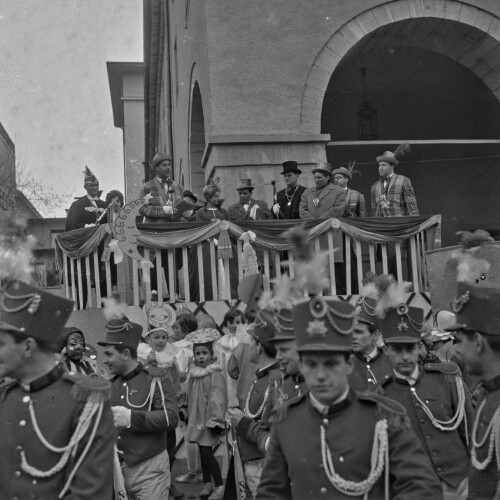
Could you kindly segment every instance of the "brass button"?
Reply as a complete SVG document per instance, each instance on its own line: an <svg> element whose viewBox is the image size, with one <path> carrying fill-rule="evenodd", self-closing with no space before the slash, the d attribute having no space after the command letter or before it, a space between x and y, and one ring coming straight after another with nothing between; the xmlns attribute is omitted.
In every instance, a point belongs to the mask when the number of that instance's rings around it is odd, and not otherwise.
<svg viewBox="0 0 500 500"><path fill-rule="evenodd" d="M23 446L21 445L17 445L16 448L17 451L21 451L23 450Z"/></svg>
<svg viewBox="0 0 500 500"><path fill-rule="evenodd" d="M17 479L18 478L21 476L21 472L18 470L17 469L14 473L14 475Z"/></svg>
<svg viewBox="0 0 500 500"><path fill-rule="evenodd" d="M26 426L26 420L22 419L24 420L20 420L19 422L19 426L23 427Z"/></svg>
<svg viewBox="0 0 500 500"><path fill-rule="evenodd" d="M327 492L327 488L323 487L320 489L320 493L322 494L326 494Z"/></svg>
<svg viewBox="0 0 500 500"><path fill-rule="evenodd" d="M126 396L122 395L121 394L120 399L124 399L125 397Z"/></svg>
<svg viewBox="0 0 500 500"><path fill-rule="evenodd" d="M29 403L30 401L30 396L26 395L22 398L22 402L25 403Z"/></svg>
<svg viewBox="0 0 500 500"><path fill-rule="evenodd" d="M323 421L323 425L325 425L325 426L329 424L329 421L326 417Z"/></svg>

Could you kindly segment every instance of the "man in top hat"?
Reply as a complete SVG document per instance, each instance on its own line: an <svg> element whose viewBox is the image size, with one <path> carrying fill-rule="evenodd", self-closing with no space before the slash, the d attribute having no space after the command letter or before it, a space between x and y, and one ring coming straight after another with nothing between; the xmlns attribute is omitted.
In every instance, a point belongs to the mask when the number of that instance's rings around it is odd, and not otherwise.
<svg viewBox="0 0 500 500"><path fill-rule="evenodd" d="M57 343L61 340L63 328L73 309L73 303L66 299L53 295L21 281L14 280L4 284L0 299L0 378L8 377L12 380L0 388L0 498L39 499L69 498L74 499L111 498L112 488L114 434L112 414L109 405L110 384L103 379L69 371L56 361Z"/></svg>
<svg viewBox="0 0 500 500"><path fill-rule="evenodd" d="M244 436L249 441L257 445L261 453L265 454L269 443L270 431L274 411L278 406L291 400L305 392L304 383L304 378L300 372L299 363L299 355L293 330L292 315L291 309L284 309L273 312L275 324L275 336L268 340L274 344L276 351L276 359L279 363L280 373L274 372L268 382L268 396L265 401L260 421L253 419L238 409L232 409L228 410L232 424L237 430L238 435Z"/></svg>
<svg viewBox="0 0 500 500"><path fill-rule="evenodd" d="M99 199L101 192L99 189L99 181L86 165L84 173L84 187L87 192L87 194L79 198L70 206L66 220L65 231L69 231L86 227L88 225L95 225L100 216L105 212L107 207L105 202Z"/></svg>
<svg viewBox="0 0 500 500"><path fill-rule="evenodd" d="M333 170L332 175L334 184L342 188L346 193L345 211L344 216L349 217L366 217L365 200L364 196L359 192L348 187L348 183L352 178L352 172L348 169L344 167L341 167Z"/></svg>
<svg viewBox="0 0 500 500"><path fill-rule="evenodd" d="M392 366L384 351L378 344L379 333L375 311L376 301L370 298L361 296L356 307L357 315L353 333L352 349L353 353L353 370L349 377L349 384L355 391L364 391L382 381L392 373Z"/></svg>
<svg viewBox="0 0 500 500"><path fill-rule="evenodd" d="M137 361L137 349L141 338L142 326L129 321L115 304L108 313L105 309L108 320L106 324L106 339L97 344L104 346L105 363L112 376L112 396L111 400L114 422L118 435L117 445L124 478L126 491L130 498L151 499L168 498L171 480L168 454L166 450L167 440L167 431L176 429L178 422L178 410L175 389L166 369L143 365Z"/></svg>
<svg viewBox="0 0 500 500"><path fill-rule="evenodd" d="M413 429L419 438L441 483L444 500L468 499L468 482L467 475L469 467L468 434L472 416L472 407L458 368L455 364L441 363L428 363L422 366L418 365L419 347L421 340L420 330L424 322L424 309L408 306L405 302L395 303L388 302L386 310L379 310L379 324L386 346L386 354L391 363L393 371L391 375L378 383L380 393L398 402L405 407ZM388 290L386 297L398 295ZM391 285L395 291L397 285Z"/></svg>
<svg viewBox="0 0 500 500"><path fill-rule="evenodd" d="M346 302L320 296L298 302L293 309L293 321L302 372L308 391L280 408L280 414L272 428L266 459L256 500L302 500L364 498L406 500L429 498L442 499L440 487L416 435L406 426L406 412L400 404L376 394L357 393L349 387L348 377L352 370L351 342L356 312L353 306Z"/></svg>
<svg viewBox="0 0 500 500"><path fill-rule="evenodd" d="M494 499L500 498L499 455L499 447L498 436L500 432L500 307L500 288L480 285L469 281L458 281L455 299L453 301L453 309L456 314L456 325L447 329L454 332L458 345L458 349L469 372L482 378L483 386L472 427L473 430L470 443L471 449L471 468L469 474L469 500L478 500Z"/></svg>
<svg viewBox="0 0 500 500"><path fill-rule="evenodd" d="M184 187L172 179L172 158L169 154L157 153L154 157L151 163L151 168L155 176L143 185L140 195L141 199L149 195L149 202L140 208L140 214L146 218L146 222L155 223L173 222L178 221L181 214L178 214L175 205L183 199Z"/></svg>
<svg viewBox="0 0 500 500"><path fill-rule="evenodd" d="M272 208L273 215L277 219L300 219L299 209L301 197L306 188L298 183L301 172L296 161L287 161L283 163L283 170L280 174L284 176L286 186L285 188L277 192L275 202Z"/></svg>
<svg viewBox="0 0 500 500"><path fill-rule="evenodd" d="M372 216L379 217L410 216L415 216L419 215L415 194L410 179L402 175L394 173L394 169L399 163L396 152L387 151L376 158L378 164L380 179L371 187L371 196Z"/></svg>
<svg viewBox="0 0 500 500"><path fill-rule="evenodd" d="M267 389L270 378L277 378L278 364L275 360L276 352L270 340L275 334L274 317L270 311L259 310L255 319L254 327L249 330L254 340L254 344L241 343L236 347L227 364L227 371L229 376L237 381L236 389L238 401L238 408L253 420L260 420L264 406L265 401L268 397ZM264 455L254 443L250 442L244 434L239 434L238 439L238 446L247 485L254 499L262 470Z"/></svg>
<svg viewBox="0 0 500 500"><path fill-rule="evenodd" d="M272 217L266 202L262 200L257 200L252 198L254 187L251 179L240 179L237 189L239 197L239 202L234 204L228 208L229 217L231 221L246 220L266 220Z"/></svg>
<svg viewBox="0 0 500 500"><path fill-rule="evenodd" d="M312 170L316 187L308 188L302 193L299 210L301 219L313 219L337 217L344 215L346 196L345 190L340 187L331 183L332 179L333 166L328 163L319 163L316 168Z"/></svg>

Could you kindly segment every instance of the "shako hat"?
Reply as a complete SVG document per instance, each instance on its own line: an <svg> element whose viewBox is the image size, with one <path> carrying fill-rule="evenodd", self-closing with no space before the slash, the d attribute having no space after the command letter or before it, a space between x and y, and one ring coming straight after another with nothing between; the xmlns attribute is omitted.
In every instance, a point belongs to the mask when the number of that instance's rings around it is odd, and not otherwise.
<svg viewBox="0 0 500 500"><path fill-rule="evenodd" d="M85 170L83 171L84 175L84 186L89 183L99 183L98 179L96 177L88 167L89 166L85 166Z"/></svg>
<svg viewBox="0 0 500 500"><path fill-rule="evenodd" d="M356 312L355 308L347 302L319 296L310 299L306 299L295 304L293 308L293 322L298 352L350 352L352 348L351 344Z"/></svg>
<svg viewBox="0 0 500 500"><path fill-rule="evenodd" d="M375 299L368 297L360 296L358 300L356 305L357 321L368 325L373 327L377 329L379 328L377 314L376 316L375 309L377 304Z"/></svg>
<svg viewBox="0 0 500 500"><path fill-rule="evenodd" d="M240 178L239 183L236 189L238 191L247 189L252 190L254 189L254 186L252 186L252 180L250 179L241 179Z"/></svg>
<svg viewBox="0 0 500 500"><path fill-rule="evenodd" d="M292 313L292 309L288 308L284 308L282 309L273 311L274 319L275 335L269 339L270 342L274 342L295 340L293 318Z"/></svg>
<svg viewBox="0 0 500 500"><path fill-rule="evenodd" d="M270 352L275 354L275 348L273 344L270 340L276 335L274 312L267 310L259 310L256 315L253 328L248 330L251 335Z"/></svg>
<svg viewBox="0 0 500 500"><path fill-rule="evenodd" d="M331 176L334 169L334 168L330 163L326 162L321 162L317 164L316 168L312 170L313 174L317 172L323 173L323 174Z"/></svg>
<svg viewBox="0 0 500 500"><path fill-rule="evenodd" d="M283 171L281 173L283 176L287 173L294 173L301 174L302 172L298 167L298 165L296 161L286 161L282 163L283 167Z"/></svg>
<svg viewBox="0 0 500 500"><path fill-rule="evenodd" d="M46 342L58 342L64 327L73 310L73 301L47 292L27 283L17 280L13 280L7 283L0 294L0 330L9 332L18 333Z"/></svg>

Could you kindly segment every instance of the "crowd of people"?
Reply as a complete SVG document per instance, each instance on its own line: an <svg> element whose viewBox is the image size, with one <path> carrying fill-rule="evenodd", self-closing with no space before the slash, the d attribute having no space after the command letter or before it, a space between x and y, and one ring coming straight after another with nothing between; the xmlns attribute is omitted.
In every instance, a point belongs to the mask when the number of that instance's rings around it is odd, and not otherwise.
<svg viewBox="0 0 500 500"><path fill-rule="evenodd" d="M440 311L432 321L426 321L423 309L407 305L407 289L390 275L368 276L357 304L318 294L297 265L295 278L282 277L275 296L262 297L251 325L243 311L232 309L226 313L221 331L209 315L195 316L186 310L178 314L172 329L150 325L146 330L127 317L127 307L113 299L105 301L105 328L99 334L103 355L102 366L86 344L83 330L65 327L74 303L27 283L19 274L25 253L14 247L20 239L3 237L1 250L0 331L0 498L149 499L183 498L182 483L200 483L199 496L210 500L250 498L296 500L363 498L474 500L499 498L500 434L500 320L498 312L500 289L478 281L477 272L487 266L473 251L486 237L480 233L471 239L478 244L456 253L458 276L452 311ZM186 447L187 467L184 474L172 478L180 427ZM217 459L216 451L222 442L232 452L229 469Z"/></svg>

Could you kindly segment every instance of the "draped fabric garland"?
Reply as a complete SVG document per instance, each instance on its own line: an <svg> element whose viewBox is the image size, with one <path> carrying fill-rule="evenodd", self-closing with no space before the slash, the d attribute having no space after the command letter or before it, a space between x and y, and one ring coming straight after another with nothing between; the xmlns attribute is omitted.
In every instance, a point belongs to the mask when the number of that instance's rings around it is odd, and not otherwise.
<svg viewBox="0 0 500 500"><path fill-rule="evenodd" d="M272 220L268 221L240 221L236 224L225 221L199 223L138 224L136 238L138 246L156 249L173 249L198 244L210 238L220 238L221 231L227 231L231 239L237 240L244 232L251 230L256 234L254 245L277 251L288 251L291 247L284 234L287 230L297 225L297 220ZM430 216L380 218L344 218L322 219L303 222L310 240L314 239L334 228L335 247L339 245L342 232L357 240L372 244L402 241L422 231L432 228L438 230L440 223L440 215ZM57 235L58 250L71 258L80 258L90 254L107 235L104 225L75 230ZM230 257L225 247L225 258Z"/></svg>

